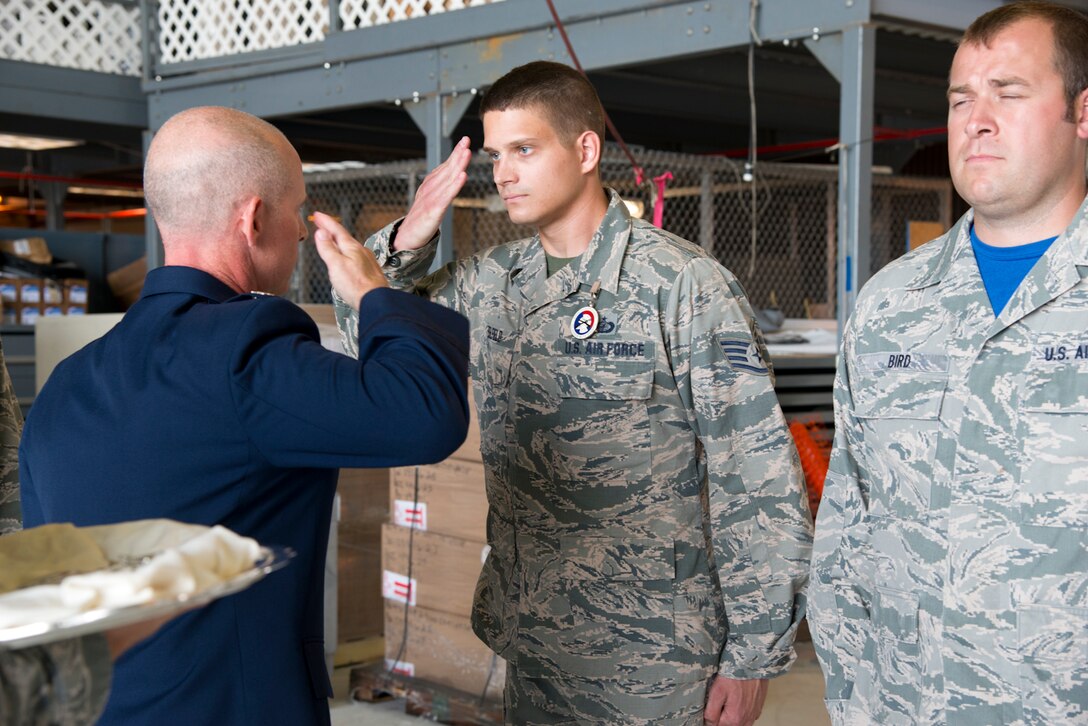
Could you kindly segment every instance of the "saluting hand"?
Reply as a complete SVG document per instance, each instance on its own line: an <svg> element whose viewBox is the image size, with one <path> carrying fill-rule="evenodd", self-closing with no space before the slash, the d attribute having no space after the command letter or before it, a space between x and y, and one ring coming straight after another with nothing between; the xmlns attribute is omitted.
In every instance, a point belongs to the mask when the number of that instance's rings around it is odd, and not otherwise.
<svg viewBox="0 0 1088 726"><path fill-rule="evenodd" d="M435 234L447 209L460 191L467 179L466 171L471 155L468 137L462 137L446 160L428 174L417 190L411 207L399 227L393 242L396 250L413 250L424 246Z"/></svg>
<svg viewBox="0 0 1088 726"><path fill-rule="evenodd" d="M353 309L358 310L361 298L368 292L378 287L388 287L388 283L373 253L350 235L346 229L327 214L316 211L312 217L317 228L314 235L316 249L328 268L330 282L335 290Z"/></svg>
<svg viewBox="0 0 1088 726"><path fill-rule="evenodd" d="M736 680L719 676L714 678L709 687L703 722L708 726L752 726L760 715L767 693L768 681L764 679Z"/></svg>

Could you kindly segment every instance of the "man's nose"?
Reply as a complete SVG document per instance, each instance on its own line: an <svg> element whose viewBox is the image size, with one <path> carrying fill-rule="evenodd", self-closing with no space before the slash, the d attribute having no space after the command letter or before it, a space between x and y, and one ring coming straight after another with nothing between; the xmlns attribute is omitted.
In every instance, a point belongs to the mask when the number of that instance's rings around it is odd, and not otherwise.
<svg viewBox="0 0 1088 726"><path fill-rule="evenodd" d="M493 163L493 175L494 181L497 186L501 186L515 181L515 177L513 165L507 162L504 158L500 158Z"/></svg>
<svg viewBox="0 0 1088 726"><path fill-rule="evenodd" d="M991 105L987 100L980 98L975 100L972 104L969 118L965 127L965 132L970 138L974 138L984 135L996 132L996 123Z"/></svg>

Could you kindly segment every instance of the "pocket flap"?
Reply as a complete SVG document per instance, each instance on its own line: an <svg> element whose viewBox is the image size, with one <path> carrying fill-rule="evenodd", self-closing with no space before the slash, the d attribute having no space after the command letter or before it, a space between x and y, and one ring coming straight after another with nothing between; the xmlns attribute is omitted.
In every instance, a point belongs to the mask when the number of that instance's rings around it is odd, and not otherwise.
<svg viewBox="0 0 1088 726"><path fill-rule="evenodd" d="M917 594L886 588L877 588L873 614L873 622L878 636L908 643L918 642L918 618L919 600Z"/></svg>
<svg viewBox="0 0 1088 726"><path fill-rule="evenodd" d="M1085 373L1078 368L1066 365L1049 370L1035 370L1025 391L1022 406L1024 410L1034 412L1059 413L1088 413L1088 389L1084 386Z"/></svg>
<svg viewBox="0 0 1088 726"><path fill-rule="evenodd" d="M597 537L570 536L561 538L562 566L564 580L592 580L607 579L617 581L648 581L673 580L675 576L674 548L673 543L652 539Z"/></svg>
<svg viewBox="0 0 1088 726"><path fill-rule="evenodd" d="M557 359L553 368L560 396L564 398L610 400L644 400L650 398L653 384L654 360L579 359Z"/></svg>
<svg viewBox="0 0 1088 726"><path fill-rule="evenodd" d="M1040 605L1033 604L1019 608L1017 614L1020 653L1026 658L1036 661L1060 661L1082 667L1088 657L1088 609L1082 608Z"/></svg>
<svg viewBox="0 0 1088 726"><path fill-rule="evenodd" d="M861 418L896 418L926 420L938 419L947 385L947 375L892 371L858 376L851 384L855 417Z"/></svg>

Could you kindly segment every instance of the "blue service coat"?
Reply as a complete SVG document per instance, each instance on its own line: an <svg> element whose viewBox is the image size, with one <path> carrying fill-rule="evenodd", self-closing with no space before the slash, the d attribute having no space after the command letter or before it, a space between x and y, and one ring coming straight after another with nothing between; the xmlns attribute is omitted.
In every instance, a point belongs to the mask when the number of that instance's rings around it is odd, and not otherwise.
<svg viewBox="0 0 1088 726"><path fill-rule="evenodd" d="M112 693L101 724L207 724L244 726L327 724L330 690L323 647L323 574L338 467L383 467L429 463L443 459L464 440L467 428L466 376L468 333L464 317L409 294L381 288L366 294L361 303L359 361L321 348L315 323L296 305L272 295L239 295L212 276L188 267L164 267L149 272L141 298L112 331L59 364L35 401L20 445L20 474L25 526L68 521L83 526L162 516L204 525L221 524L262 543L291 546L299 554L288 566L245 591L169 622L155 637L131 649L116 664Z"/></svg>

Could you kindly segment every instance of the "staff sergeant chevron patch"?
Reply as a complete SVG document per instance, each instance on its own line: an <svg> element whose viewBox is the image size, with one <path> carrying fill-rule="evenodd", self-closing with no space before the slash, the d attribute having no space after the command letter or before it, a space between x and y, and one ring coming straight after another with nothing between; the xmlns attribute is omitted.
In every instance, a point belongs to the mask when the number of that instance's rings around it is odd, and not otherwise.
<svg viewBox="0 0 1088 726"><path fill-rule="evenodd" d="M730 366L737 370L759 375L769 375L769 370L760 353L759 349L752 340L735 337L721 337L718 341Z"/></svg>

